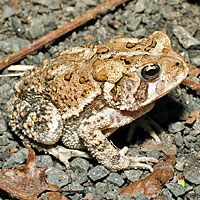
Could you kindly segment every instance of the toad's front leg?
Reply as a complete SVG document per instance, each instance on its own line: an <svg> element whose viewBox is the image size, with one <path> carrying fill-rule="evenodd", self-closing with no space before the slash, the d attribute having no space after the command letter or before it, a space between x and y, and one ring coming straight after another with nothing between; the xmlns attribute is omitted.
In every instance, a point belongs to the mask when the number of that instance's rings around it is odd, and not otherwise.
<svg viewBox="0 0 200 200"><path fill-rule="evenodd" d="M115 171L124 169L139 168L148 169L152 172L152 167L142 162L157 162L157 159L153 158L145 157L130 157L125 155L126 151L122 150L120 151L114 147L103 132L103 130L111 129L117 126L116 120L123 120L126 118L118 113L120 113L119 111L116 116L116 111L109 108L106 110L105 108L104 112L101 112L96 115L94 115L87 119L83 120L80 126L78 131L81 138L84 144L91 153L92 156L96 158L99 162L109 169ZM118 124L123 123L119 122Z"/></svg>

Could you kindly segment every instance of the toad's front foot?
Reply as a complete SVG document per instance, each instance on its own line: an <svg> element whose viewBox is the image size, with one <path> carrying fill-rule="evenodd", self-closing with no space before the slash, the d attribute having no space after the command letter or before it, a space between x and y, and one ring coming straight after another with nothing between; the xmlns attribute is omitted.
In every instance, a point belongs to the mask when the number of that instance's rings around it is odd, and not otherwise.
<svg viewBox="0 0 200 200"><path fill-rule="evenodd" d="M158 161L157 159L150 157L131 157L126 156L122 157L122 161L121 159L122 164L124 163L128 163L127 166L124 166L126 170L127 169L132 169L132 168L136 169L140 168L141 169L147 169L151 171L152 173L153 169L150 165L143 163L144 162L152 162L157 163ZM123 170L123 165L122 168Z"/></svg>
<svg viewBox="0 0 200 200"><path fill-rule="evenodd" d="M150 162L157 163L158 161L157 159L150 157L136 157L126 156L125 154L127 153L128 149L129 148L125 147L123 149L119 151L119 153L120 157L118 161L117 158L115 161L113 160L112 164L109 166L106 167L113 171L124 169L132 169L132 168L136 169L140 168L141 169L147 169L151 171L152 173L153 169L150 165L149 165L145 163Z"/></svg>
<svg viewBox="0 0 200 200"><path fill-rule="evenodd" d="M149 162L153 162L158 163L157 159L153 158L145 157L136 157L126 156L127 151L127 147L126 147L120 151L113 146L111 142L105 137L100 130L94 130L92 134L88 134L86 131L84 135L82 135L82 137L83 141L89 152L91 152L91 155L96 158L99 162L112 171L116 171L121 170L136 168L148 169L153 172L153 168L149 165L144 163Z"/></svg>

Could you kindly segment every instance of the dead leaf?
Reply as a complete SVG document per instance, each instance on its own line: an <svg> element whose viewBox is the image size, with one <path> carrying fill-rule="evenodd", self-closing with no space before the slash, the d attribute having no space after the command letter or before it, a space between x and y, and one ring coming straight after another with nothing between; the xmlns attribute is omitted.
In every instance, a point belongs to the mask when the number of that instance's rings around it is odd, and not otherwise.
<svg viewBox="0 0 200 200"><path fill-rule="evenodd" d="M200 111L191 111L190 115L186 121L185 123L188 124L192 124L197 120L195 119L200 118Z"/></svg>
<svg viewBox="0 0 200 200"><path fill-rule="evenodd" d="M146 152L151 151L155 149L160 151L160 150L164 152L167 155L176 155L176 145L172 144L174 145L169 146L161 142L162 143L158 143L154 140L149 140L148 142L144 144L141 148L141 152L142 151Z"/></svg>
<svg viewBox="0 0 200 200"><path fill-rule="evenodd" d="M189 76L192 76L197 77L200 73L200 69L193 65L189 65Z"/></svg>
<svg viewBox="0 0 200 200"><path fill-rule="evenodd" d="M70 199L64 196L59 192L47 192L46 194L47 198L44 200L68 200Z"/></svg>
<svg viewBox="0 0 200 200"><path fill-rule="evenodd" d="M164 197L165 196L156 194L157 191L162 189L162 186L168 182L169 180L173 178L174 174L174 167L176 160L176 159L175 155L167 155L163 157L163 160L159 161L159 163L155 166L155 170L148 176L145 178L132 183L128 186L123 188L118 189L118 192L122 195L137 195L135 194L140 193L146 195L147 195L154 199L164 200Z"/></svg>
<svg viewBox="0 0 200 200"><path fill-rule="evenodd" d="M83 38L87 41L85 42L92 42L90 41L94 40L94 36L92 35L87 35Z"/></svg>
<svg viewBox="0 0 200 200"><path fill-rule="evenodd" d="M20 13L22 9L21 6L20 0L9 0L8 4L10 8L12 8L15 13L18 14Z"/></svg>
<svg viewBox="0 0 200 200"><path fill-rule="evenodd" d="M15 147L10 147L9 155L11 156L12 154L18 151L19 150Z"/></svg>
<svg viewBox="0 0 200 200"><path fill-rule="evenodd" d="M36 168L35 163L35 152L29 147L24 144L25 146L28 150L28 160L25 166L21 166L16 168L10 169L0 169L0 188L15 197L21 200L38 200L38 195L47 190L52 191L60 191L58 186L57 186L50 184L46 181L46 177L45 172L47 168Z"/></svg>

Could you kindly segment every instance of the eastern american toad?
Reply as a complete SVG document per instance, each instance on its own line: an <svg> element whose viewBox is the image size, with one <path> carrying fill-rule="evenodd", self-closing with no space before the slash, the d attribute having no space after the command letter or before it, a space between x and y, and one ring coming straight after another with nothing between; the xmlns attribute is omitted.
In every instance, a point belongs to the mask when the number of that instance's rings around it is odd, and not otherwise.
<svg viewBox="0 0 200 200"><path fill-rule="evenodd" d="M144 157L129 157L125 155L125 151L116 149L108 139L108 136L112 134L116 129L131 122L151 110L156 100L172 90L187 76L188 68L183 58L173 51L170 47L170 40L167 35L162 32L158 31L146 38L141 39L131 38L113 38L102 44L91 46L73 47L66 50L58 57L49 61L44 61L43 66L34 68L33 70L25 74L22 78L15 86L15 96L8 102L7 111L7 115L9 120L9 124L14 132L33 146L39 149L47 152L51 149L58 154L59 142L69 149L82 149L86 148L98 161L111 170L117 170L135 168L139 167L152 169L151 167L143 162L153 162L157 159Z"/></svg>

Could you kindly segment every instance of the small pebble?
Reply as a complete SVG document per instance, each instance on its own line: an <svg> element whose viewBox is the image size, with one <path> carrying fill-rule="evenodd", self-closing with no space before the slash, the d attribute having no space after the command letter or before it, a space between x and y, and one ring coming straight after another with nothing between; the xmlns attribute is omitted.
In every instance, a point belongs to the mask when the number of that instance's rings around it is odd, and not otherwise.
<svg viewBox="0 0 200 200"><path fill-rule="evenodd" d="M142 174L142 171L141 170L137 170L133 169L131 170L125 170L124 172L126 176L129 180L133 182L139 180Z"/></svg>
<svg viewBox="0 0 200 200"><path fill-rule="evenodd" d="M169 190L177 197L182 195L185 194L185 190L184 187L183 187L180 185L176 183L170 182L172 183L167 183L166 185Z"/></svg>
<svg viewBox="0 0 200 200"><path fill-rule="evenodd" d="M47 178L46 178L49 183L56 185L60 187L68 185L70 181L69 174L68 174L65 172L59 169L52 167L50 168L49 168L45 171Z"/></svg>
<svg viewBox="0 0 200 200"><path fill-rule="evenodd" d="M181 146L183 145L183 138L181 132L177 132L174 137L176 145L180 147Z"/></svg>
<svg viewBox="0 0 200 200"><path fill-rule="evenodd" d="M178 25L174 26L172 30L175 35L178 39L180 43L185 49L194 48L200 47L200 40L197 39L191 36L189 32L185 30L182 26L176 26Z"/></svg>
<svg viewBox="0 0 200 200"><path fill-rule="evenodd" d="M108 177L107 178L108 181L120 187L121 186L124 184L124 179L121 177L123 176L121 176L117 173L110 173Z"/></svg>
<svg viewBox="0 0 200 200"><path fill-rule="evenodd" d="M105 167L101 165L97 165L97 166L93 168L90 170L89 169L88 176L94 181L96 181L101 179L105 177L109 174L109 172Z"/></svg>
<svg viewBox="0 0 200 200"><path fill-rule="evenodd" d="M184 171L184 176L186 180L192 183L196 184L200 184L200 172L198 170L192 169L189 167L187 168L185 168Z"/></svg>
<svg viewBox="0 0 200 200"><path fill-rule="evenodd" d="M37 167L52 167L53 165L53 161L51 156L49 155L38 155L37 157L36 155L36 159Z"/></svg>
<svg viewBox="0 0 200 200"><path fill-rule="evenodd" d="M184 130L185 128L184 124L180 122L175 122L177 123L171 123L168 128L168 129L170 133L174 133Z"/></svg>
<svg viewBox="0 0 200 200"><path fill-rule="evenodd" d="M147 3L147 1L145 0L138 0L135 6L135 12L139 13L144 11L146 7Z"/></svg>
<svg viewBox="0 0 200 200"><path fill-rule="evenodd" d="M81 184L87 181L88 180L87 173L87 172L89 168L89 162L86 160L82 158L76 158L71 162L70 167L71 165L71 170L75 172L76 174L76 181Z"/></svg>
<svg viewBox="0 0 200 200"><path fill-rule="evenodd" d="M197 119L193 125L193 129L200 133L200 118L197 118Z"/></svg>

